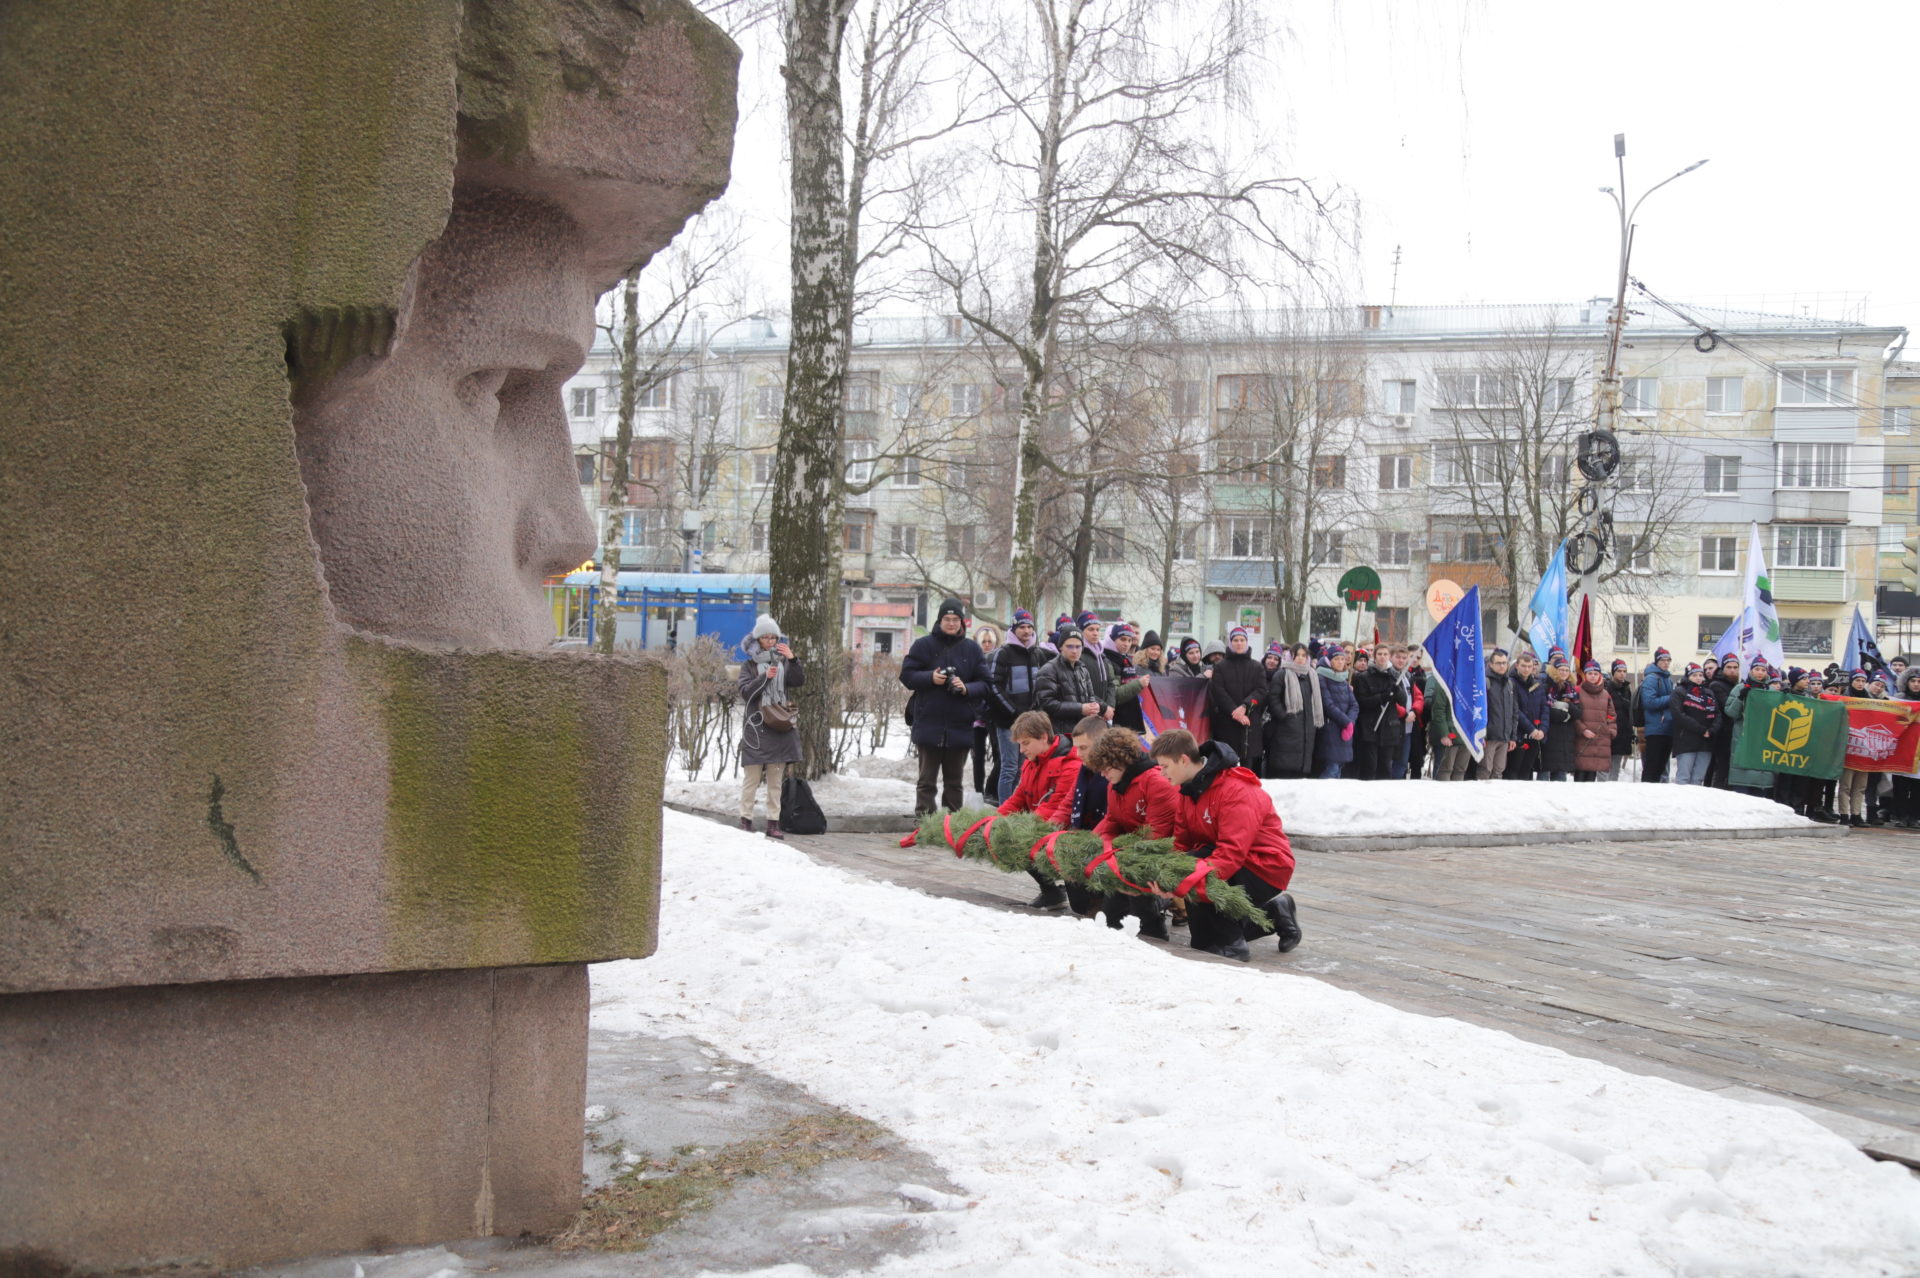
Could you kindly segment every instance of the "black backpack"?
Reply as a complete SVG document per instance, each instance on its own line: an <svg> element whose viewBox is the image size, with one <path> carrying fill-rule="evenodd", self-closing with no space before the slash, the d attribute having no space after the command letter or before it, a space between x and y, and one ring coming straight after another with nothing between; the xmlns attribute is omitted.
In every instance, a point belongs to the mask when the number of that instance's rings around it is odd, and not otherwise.
<svg viewBox="0 0 1920 1278"><path fill-rule="evenodd" d="M826 819L815 798L808 782L796 776L788 775L782 784L780 825L782 832L797 835L820 835L827 831Z"/></svg>
<svg viewBox="0 0 1920 1278"><path fill-rule="evenodd" d="M1636 687L1632 695L1630 713L1631 726L1638 728L1645 728L1645 709L1642 701L1640 688Z"/></svg>

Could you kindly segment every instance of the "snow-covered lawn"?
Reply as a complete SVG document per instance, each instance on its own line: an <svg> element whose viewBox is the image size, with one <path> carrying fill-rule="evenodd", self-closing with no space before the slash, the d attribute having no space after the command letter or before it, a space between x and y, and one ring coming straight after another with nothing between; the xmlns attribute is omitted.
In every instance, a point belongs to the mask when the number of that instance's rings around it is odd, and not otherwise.
<svg viewBox="0 0 1920 1278"><path fill-rule="evenodd" d="M608 1028L695 1035L893 1129L941 1162L974 1206L929 1214L930 1247L882 1269L889 1273L1208 1275L1291 1273L1579 1278L1588 1275L1898 1275L1920 1266L1920 1183L1900 1166L1872 1162L1806 1118L1634 1075L1462 1023L1400 1012L1310 979L1178 958L1156 945L1094 924L985 911L821 868L796 850L668 812L662 942L655 958L594 968L595 1020Z"/></svg>
<svg viewBox="0 0 1920 1278"><path fill-rule="evenodd" d="M1379 782L1348 780L1265 781L1288 833L1310 836L1364 836L1472 833L1531 834L1603 830L1658 830L1803 829L1817 825L1770 800L1699 786L1627 783L1442 782L1423 780Z"/></svg>
<svg viewBox="0 0 1920 1278"><path fill-rule="evenodd" d="M904 830L914 808L914 783L893 778L842 775L825 777L811 784L816 799L827 816L899 816ZM737 812L741 785L737 779L687 781L669 775L664 794L667 802L728 815ZM760 813L765 814L764 788L758 797Z"/></svg>

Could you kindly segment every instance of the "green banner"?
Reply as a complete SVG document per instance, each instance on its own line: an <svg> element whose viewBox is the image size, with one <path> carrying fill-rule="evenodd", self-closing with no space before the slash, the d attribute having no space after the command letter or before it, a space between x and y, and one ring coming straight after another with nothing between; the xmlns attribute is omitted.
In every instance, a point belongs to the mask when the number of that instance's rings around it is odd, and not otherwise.
<svg viewBox="0 0 1920 1278"><path fill-rule="evenodd" d="M1741 727L1736 740L1732 762L1734 767L1827 779L1837 778L1842 769L1848 742L1848 716L1845 704L1770 691L1747 691Z"/></svg>

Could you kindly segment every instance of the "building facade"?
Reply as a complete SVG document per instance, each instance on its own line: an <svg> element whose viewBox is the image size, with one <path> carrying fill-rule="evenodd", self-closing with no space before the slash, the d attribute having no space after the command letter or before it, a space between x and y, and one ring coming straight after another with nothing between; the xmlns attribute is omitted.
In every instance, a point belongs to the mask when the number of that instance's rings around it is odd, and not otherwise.
<svg viewBox="0 0 1920 1278"><path fill-rule="evenodd" d="M1037 601L1007 599L1019 400L1017 366L954 317L882 319L860 325L850 366L846 414L847 506L842 538L848 642L865 652L903 650L943 593L966 595L981 618L1000 622L1018 602L1046 619L1079 601L1098 613L1173 635L1213 636L1238 623L1269 639L1343 635L1419 640L1456 592L1480 586L1488 635L1510 636L1553 548L1597 507L1612 517L1611 553L1589 579L1597 652L1639 660L1664 646L1684 660L1705 652L1739 610L1751 528L1760 528L1790 662L1820 666L1839 657L1854 603L1872 613L1876 586L1900 581L1918 470L1910 419L1920 407L1920 365L1899 361L1906 330L1842 321L1647 305L1625 333L1619 468L1608 483L1587 497L1576 442L1592 426L1609 299L1558 305L1406 307L1194 317L1152 342L1067 359L1042 432L1052 464L1041 515L1046 587ZM764 573L773 464L784 377L784 323L755 316L728 323L662 365L671 371L639 395L629 482L608 482L620 376L613 347L600 347L567 388L584 499L600 518L617 501L623 567ZM1335 591L1341 575L1371 565L1383 582L1377 610L1345 610Z"/></svg>

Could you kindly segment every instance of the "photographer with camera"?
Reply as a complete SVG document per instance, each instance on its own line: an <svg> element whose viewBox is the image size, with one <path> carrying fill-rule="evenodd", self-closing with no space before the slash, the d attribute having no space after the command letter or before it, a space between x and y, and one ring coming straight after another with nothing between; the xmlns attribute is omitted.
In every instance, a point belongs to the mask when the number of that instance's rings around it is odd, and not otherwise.
<svg viewBox="0 0 1920 1278"><path fill-rule="evenodd" d="M974 742L974 725L985 689L985 658L977 644L967 637L964 605L955 597L942 600L932 632L914 642L902 664L899 681L913 693L910 703L911 738L919 757L915 810L916 818L934 810L936 782L944 778L942 805L952 812L963 806L965 762Z"/></svg>

